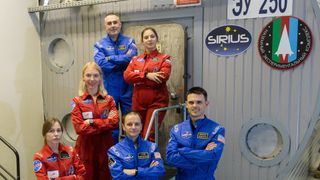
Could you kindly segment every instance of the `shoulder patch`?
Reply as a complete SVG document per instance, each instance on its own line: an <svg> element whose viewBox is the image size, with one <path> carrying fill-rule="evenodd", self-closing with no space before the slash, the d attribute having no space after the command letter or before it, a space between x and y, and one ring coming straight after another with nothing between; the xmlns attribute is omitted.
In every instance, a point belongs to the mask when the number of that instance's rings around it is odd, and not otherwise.
<svg viewBox="0 0 320 180"><path fill-rule="evenodd" d="M151 152L154 152L156 148L156 144L154 143L152 143L151 146Z"/></svg>
<svg viewBox="0 0 320 180"><path fill-rule="evenodd" d="M116 156L120 156L120 154L116 147L114 146L113 146L109 149L112 150L115 154Z"/></svg>
<svg viewBox="0 0 320 180"><path fill-rule="evenodd" d="M224 136L223 136L219 134L217 140L222 143L225 144L225 140Z"/></svg>
<svg viewBox="0 0 320 180"><path fill-rule="evenodd" d="M118 48L120 50L125 50L126 49L126 45L119 45Z"/></svg>
<svg viewBox="0 0 320 180"><path fill-rule="evenodd" d="M133 41L131 45L135 48L137 48L137 47L134 41Z"/></svg>
<svg viewBox="0 0 320 180"><path fill-rule="evenodd" d="M221 127L219 126L215 127L215 128L212 132L213 135L216 134Z"/></svg>
<svg viewBox="0 0 320 180"><path fill-rule="evenodd" d="M38 172L41 168L42 166L42 162L40 160L37 160L33 161L34 172Z"/></svg>
<svg viewBox="0 0 320 180"><path fill-rule="evenodd" d="M108 161L108 165L109 167L113 167L116 163L116 162L113 158L109 156Z"/></svg>
<svg viewBox="0 0 320 180"><path fill-rule="evenodd" d="M167 59L164 61L171 64L171 60L169 59Z"/></svg>
<svg viewBox="0 0 320 180"><path fill-rule="evenodd" d="M76 104L73 100L71 103L71 110L73 110L76 106Z"/></svg>
<svg viewBox="0 0 320 180"><path fill-rule="evenodd" d="M175 125L174 127L174 131L176 134L179 130L179 129L178 125Z"/></svg>

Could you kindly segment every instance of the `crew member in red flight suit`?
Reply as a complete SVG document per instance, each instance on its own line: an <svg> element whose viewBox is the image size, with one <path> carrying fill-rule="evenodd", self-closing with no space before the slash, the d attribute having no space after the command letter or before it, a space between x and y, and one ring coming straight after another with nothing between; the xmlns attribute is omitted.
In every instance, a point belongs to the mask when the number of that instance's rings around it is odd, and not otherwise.
<svg viewBox="0 0 320 180"><path fill-rule="evenodd" d="M171 65L170 56L161 53L157 51L156 45L158 38L157 32L152 28L148 27L143 30L141 34L141 39L145 48L145 53L138 56L133 57L129 65L124 73L125 81L134 85L132 101L132 110L137 112L141 115L143 122L144 126L142 132L142 137L145 137L153 111L158 108L162 108L168 106L169 100L169 93L167 89L166 83L169 78L171 71ZM161 111L159 114L159 128L165 116L165 111ZM150 133L149 140L155 142L154 131L154 125L153 125Z"/></svg>
<svg viewBox="0 0 320 180"><path fill-rule="evenodd" d="M45 140L45 143L40 151L34 155L34 159L33 164L35 174L38 180L47 180L51 179L60 180L84 180L84 176L86 172L84 166L76 153L73 148L62 144L60 142L63 131L61 123L58 119L52 118L48 120L43 124L42 134Z"/></svg>
<svg viewBox="0 0 320 180"><path fill-rule="evenodd" d="M112 130L118 127L119 117L115 103L112 97L108 95L103 86L102 72L99 66L93 62L89 62L83 67L82 74L82 78L80 82L79 96L73 98L72 108L72 120L76 133L80 136L78 136L75 148L84 164L86 169L86 173L85 180L103 180L112 179L108 167L108 158L105 153L114 143L112 136Z"/></svg>

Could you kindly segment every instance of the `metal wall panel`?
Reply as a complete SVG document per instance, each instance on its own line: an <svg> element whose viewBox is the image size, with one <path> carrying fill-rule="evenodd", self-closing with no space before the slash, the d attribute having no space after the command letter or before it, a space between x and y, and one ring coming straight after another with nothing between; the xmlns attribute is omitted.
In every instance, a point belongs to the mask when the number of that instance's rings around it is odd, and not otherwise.
<svg viewBox="0 0 320 180"><path fill-rule="evenodd" d="M320 42L318 27L310 1L294 0L294 6L293 15L305 21L313 32L314 39L313 50L305 63L291 70L281 71L272 69L261 60L257 48L257 43L260 32L265 25L270 22L273 18L263 18L227 21L227 0L206 0L204 4L204 19L202 28L204 38L213 29L224 24L232 24L244 27L252 34L252 45L246 52L237 56L228 58L215 56L204 45L203 52L203 61L202 84L208 91L210 104L207 113L209 117L215 119L226 127L226 146L216 174L216 179L227 180L264 180L275 179L277 174L285 167L290 158L294 156L299 144L304 136L315 107L320 79L320 63L318 57L320 57L318 42ZM115 11L122 13L148 11L153 10L148 0L131 0L123 2L107 4L46 12L43 23L42 36L42 53L45 53L44 45L47 39L55 35L63 34L70 39L75 50L75 59L74 64L67 72L60 74L53 72L43 60L42 64L43 78L44 110L47 116L57 116L61 119L71 109L66 100L71 100L77 91L82 65L93 57L93 43L105 35L103 21L105 13ZM263 117L278 121L287 129L291 139L291 147L289 156L282 162L272 167L260 167L248 161L240 151L240 132L242 125L251 120L259 117Z"/></svg>
<svg viewBox="0 0 320 180"><path fill-rule="evenodd" d="M294 1L293 16L298 17L307 23L313 33L314 39L313 50L305 63L291 70L284 71L274 70L263 62L260 57L257 46L257 42L261 31L264 26L272 20L272 18L262 18L239 20L227 20L227 1L223 0L206 1L204 12L204 37L213 29L219 26L227 24L235 24L246 28L252 35L253 39L251 47L243 54L233 57L219 57L209 52L205 47L203 51L203 85L209 92L209 99L211 103L208 113L209 117L213 117L226 127L226 144L224 153L217 171L217 179L254 180L260 180L275 179L277 174L285 167L288 160L293 157L306 131L315 107L319 83L319 71L315 70L319 68L320 64L316 57L319 57L318 45L319 39L315 18L310 1ZM244 123L251 120L260 117L265 117L279 122L285 127L289 134L291 139L291 146L290 155L281 163L275 166L269 167L260 167L248 161L241 153L239 142L240 130Z"/></svg>

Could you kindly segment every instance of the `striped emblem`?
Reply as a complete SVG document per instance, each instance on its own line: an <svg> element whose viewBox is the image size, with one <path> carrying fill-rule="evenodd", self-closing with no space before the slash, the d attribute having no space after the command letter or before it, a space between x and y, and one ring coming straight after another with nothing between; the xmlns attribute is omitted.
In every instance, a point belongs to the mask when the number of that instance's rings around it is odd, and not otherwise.
<svg viewBox="0 0 320 180"><path fill-rule="evenodd" d="M274 68L283 70L292 68L302 63L307 57L311 51L312 45L312 36L311 32L309 28L304 22L299 19L295 17L289 16L284 16L276 19L268 24L262 31L258 42L258 46L259 52L264 62Z"/></svg>

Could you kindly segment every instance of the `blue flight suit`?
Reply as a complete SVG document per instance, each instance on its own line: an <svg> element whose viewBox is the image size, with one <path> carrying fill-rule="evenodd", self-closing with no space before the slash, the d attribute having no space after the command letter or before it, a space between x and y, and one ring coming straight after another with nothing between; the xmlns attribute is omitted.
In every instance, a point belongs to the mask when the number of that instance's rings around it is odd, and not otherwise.
<svg viewBox="0 0 320 180"><path fill-rule="evenodd" d="M159 152L157 145L154 143L144 140L139 136L137 140L137 146L135 149L134 143L131 139L126 136L122 141L113 146L108 150L109 164L109 168L113 179L139 180L156 180L163 176L165 172L163 161ZM123 174L123 169L137 169L137 174L134 176L130 176L124 173ZM153 160L158 161L159 165L152 167L149 166Z"/></svg>
<svg viewBox="0 0 320 180"><path fill-rule="evenodd" d="M176 180L192 180L196 179L207 180L214 180L214 173L216 169L218 163L223 151L224 145L224 141L225 129L217 123L205 117L204 119L200 119L196 121L196 127L195 129L191 123L190 118L183 122L174 126L171 130L170 134L170 138L167 147L166 158L167 156L167 161L170 166L177 167L177 171ZM211 150L205 150L206 146L211 142L214 142L218 146Z"/></svg>
<svg viewBox="0 0 320 180"><path fill-rule="evenodd" d="M123 73L126 69L132 57L137 55L137 49L135 43L133 39L123 35L119 34L117 41L115 43L108 35L99 41L95 43L94 48L94 59L96 63L100 66L103 72L104 87L105 87L109 95L110 95L114 98L117 108L120 103L121 113L125 114L131 111L132 101L132 97L133 85L127 84L124 80ZM116 144L118 142L119 130L113 130L112 135ZM132 53L127 53L130 49Z"/></svg>

